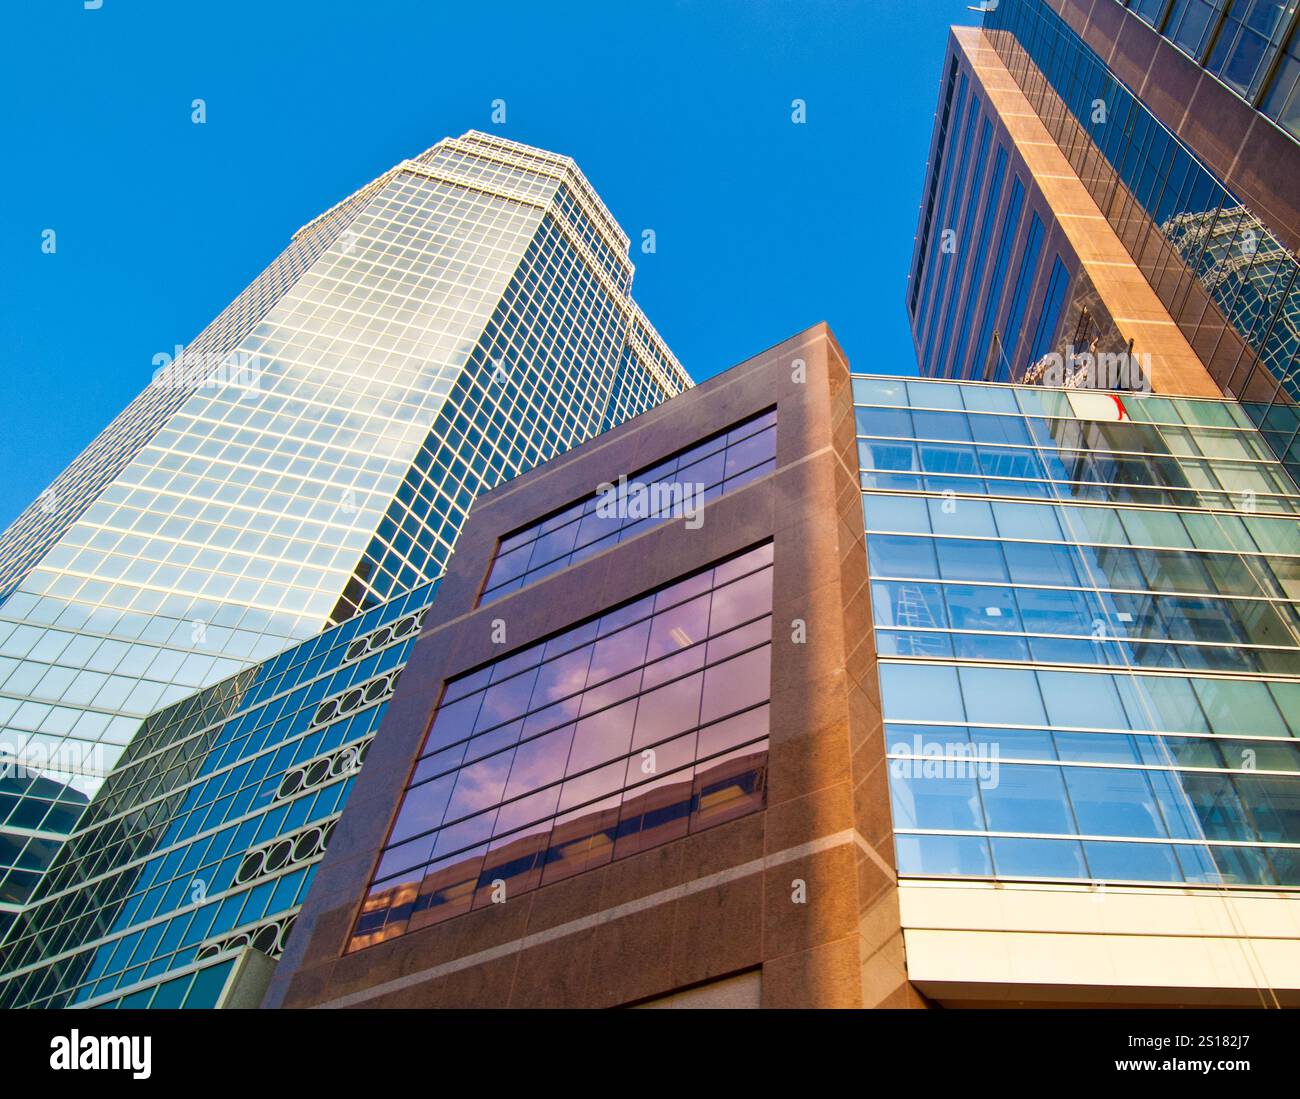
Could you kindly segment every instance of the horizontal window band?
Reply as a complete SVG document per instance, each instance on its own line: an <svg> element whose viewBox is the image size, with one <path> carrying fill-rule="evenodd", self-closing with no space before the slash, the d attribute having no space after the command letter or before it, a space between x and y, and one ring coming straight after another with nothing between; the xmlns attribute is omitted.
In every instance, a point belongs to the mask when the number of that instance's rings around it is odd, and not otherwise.
<svg viewBox="0 0 1300 1099"><path fill-rule="evenodd" d="M394 883L395 879L407 877L411 871L456 858L481 847L491 846L518 837L541 824L562 817L570 817L616 797L622 798L657 782L693 773L700 766L766 743L769 737L765 735L698 759L673 771L651 777L632 785L622 787L565 810L551 812L498 836L494 835L451 852L373 880L367 891ZM480 815L495 811L555 787L618 762L632 759L643 750L639 749L629 755L599 765L579 774L531 791L514 799L463 817L402 841L402 845L413 840L430 836ZM726 720L750 711L746 710L728 716ZM764 702L755 705L751 710L770 704ZM384 852L393 849L385 847Z"/></svg>
<svg viewBox="0 0 1300 1099"><path fill-rule="evenodd" d="M1300 850L1300 843L1273 841L1218 840L1186 838L1123 836L1074 833L1050 833L971 831L966 832L943 829L895 828L895 835L973 837L999 839L1028 839L1094 842L1112 842L1158 844L1197 847L1251 848L1278 848L1290 850Z"/></svg>
<svg viewBox="0 0 1300 1099"><path fill-rule="evenodd" d="M981 753L978 747L972 747L971 751L949 755L945 753L917 754L892 748L887 753L887 759L955 767L964 770L1010 765L1017 766L1074 767L1102 770L1146 771L1166 773L1219 774L1227 776L1254 775L1276 778L1295 778L1300 769L1285 771L1250 768L1202 767L1184 766L1176 763L1162 764L1075 759L1065 760L1003 755L1000 750L996 756ZM899 778L940 782L949 781L949 775L899 774Z"/></svg>
<svg viewBox="0 0 1300 1099"><path fill-rule="evenodd" d="M434 827L407 837L396 843L387 843L381 850L385 852L459 824L485 813L522 801L539 793L598 772L620 761L627 761L647 750L660 747L679 738L702 732L770 705L770 698L721 716L709 722L668 735L659 740L623 754L590 766L570 775L566 774L557 779L542 786L530 789L507 800L498 802L493 806L475 810L460 817L445 821ZM403 804L408 794L427 784L424 780L403 793ZM593 800L599 801L634 787L628 786ZM449 774L458 774L467 764L442 773L441 778ZM729 748L715 754L724 754L737 749ZM564 810L565 814L575 811L578 807ZM521 742L521 746L539 738L530 738L530 741ZM649 781L664 776L653 776ZM508 748L501 751L510 751L514 749ZM491 759L490 755L481 759Z"/></svg>
<svg viewBox="0 0 1300 1099"><path fill-rule="evenodd" d="M590 686L582 688L571 694L510 717L496 724L431 750L422 752L418 759L427 758L465 743L470 743L568 701L582 698L587 692L596 691L638 671L649 669L728 636L771 617L770 612L668 654L650 663L633 667ZM739 657L771 645L770 638L716 659L713 663L705 663L648 688L638 687L635 692L594 710L560 721L516 743L525 743L571 724L585 720L670 685L677 683Z"/></svg>
<svg viewBox="0 0 1300 1099"><path fill-rule="evenodd" d="M1300 601L1264 594L1229 593L1216 590L1158 590L1147 588L1127 588L1057 585L1000 580L958 579L884 573L874 573L869 577L872 582L953 587L967 587L1005 591L1048 592L1063 592L1104 595L1108 594L1144 596L1177 599L1237 600L1300 609ZM999 542L999 539L978 539L982 541ZM1020 543L1057 545L1056 543Z"/></svg>

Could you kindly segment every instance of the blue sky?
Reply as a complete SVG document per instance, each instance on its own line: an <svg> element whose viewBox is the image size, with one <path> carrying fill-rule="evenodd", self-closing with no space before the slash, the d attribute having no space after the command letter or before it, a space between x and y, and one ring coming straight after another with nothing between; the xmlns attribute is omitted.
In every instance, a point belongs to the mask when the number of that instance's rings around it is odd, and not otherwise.
<svg viewBox="0 0 1300 1099"><path fill-rule="evenodd" d="M10 386L0 439L0 527L7 525L150 379L153 356L189 341L283 248L298 227L395 162L453 134L477 127L573 156L634 241L635 296L691 373L701 380L820 320L829 321L858 370L914 372L902 298L948 25L978 21L960 0L685 0L470 4L431 0L236 0L191 5L165 0L103 0L99 10L84 10L81 0L44 0L6 11L0 43L0 89L7 171L0 175L0 342ZM635 245L645 227L656 230L657 254L641 255ZM194 98L206 100L207 124L190 122ZM494 99L506 100L507 124L490 122ZM807 102L807 123L790 122L795 97ZM56 230L57 253L42 254L41 233Z"/></svg>

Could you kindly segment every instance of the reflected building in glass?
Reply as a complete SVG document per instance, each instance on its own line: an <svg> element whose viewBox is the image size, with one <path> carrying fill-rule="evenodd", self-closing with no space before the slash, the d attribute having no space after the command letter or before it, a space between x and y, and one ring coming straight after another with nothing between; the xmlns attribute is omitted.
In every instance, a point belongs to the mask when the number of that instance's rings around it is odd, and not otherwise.
<svg viewBox="0 0 1300 1099"><path fill-rule="evenodd" d="M1077 3L1073 0L1002 0L984 13L982 28L954 28L944 74L907 298L921 370L926 376L1008 381L1041 380L1047 356L1136 354L1156 392L1237 398L1277 455L1297 470L1297 398L1300 217L1294 185L1300 164L1293 114L1296 26L1295 7L1246 0Z"/></svg>
<svg viewBox="0 0 1300 1099"><path fill-rule="evenodd" d="M472 131L399 164L299 231L291 244L72 464L0 538L0 852L0 915L7 923L26 901L65 836L148 716L441 576L475 495L678 393L690 380L632 300L628 240L571 159Z"/></svg>
<svg viewBox="0 0 1300 1099"><path fill-rule="evenodd" d="M1238 402L855 376L853 382L871 577L871 593L909 976L941 999L1187 1004L1292 1002L1300 982L1300 931L1294 914L1300 865L1300 494Z"/></svg>
<svg viewBox="0 0 1300 1099"><path fill-rule="evenodd" d="M0 967L0 1007L112 1007L201 1008L255 1006L290 933L314 873L438 586L434 581L341 623L259 665L149 716L63 845L9 933Z"/></svg>

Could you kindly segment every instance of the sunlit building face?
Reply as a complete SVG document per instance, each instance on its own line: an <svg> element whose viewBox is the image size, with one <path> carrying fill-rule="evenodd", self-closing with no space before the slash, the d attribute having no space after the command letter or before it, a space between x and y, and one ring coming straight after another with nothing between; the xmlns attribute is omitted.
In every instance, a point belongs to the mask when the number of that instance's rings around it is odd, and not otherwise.
<svg viewBox="0 0 1300 1099"><path fill-rule="evenodd" d="M690 381L631 299L626 239L571 160L472 132L396 166L299 232L290 247L204 331L0 538L0 755L16 764L4 777L0 824L0 920L22 905L81 809L131 742L144 717L442 573L474 496L684 389Z"/></svg>

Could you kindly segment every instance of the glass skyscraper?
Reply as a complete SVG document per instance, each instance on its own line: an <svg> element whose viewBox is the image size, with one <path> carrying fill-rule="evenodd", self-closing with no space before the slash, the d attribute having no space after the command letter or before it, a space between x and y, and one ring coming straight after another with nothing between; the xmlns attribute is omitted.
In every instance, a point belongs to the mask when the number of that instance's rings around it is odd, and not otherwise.
<svg viewBox="0 0 1300 1099"><path fill-rule="evenodd" d="M945 68L907 300L923 375L1005 381L1036 380L1048 353L1133 351L1153 368L1147 381L1163 392L1237 398L1294 474L1300 467L1297 365L1300 361L1300 217L1291 180L1300 169L1300 145L1284 114L1270 113L1269 103L1291 101L1296 11L1245 0L1078 5L1064 0L1003 0L984 13L982 30L956 28ZM1250 69L1240 87L1227 74ZM1190 65L1188 53L1207 66L1208 72Z"/></svg>
<svg viewBox="0 0 1300 1099"><path fill-rule="evenodd" d="M441 575L475 495L682 391L691 381L630 297L628 241L571 159L473 131L399 164L299 231L290 246L94 441L0 539L0 750L7 767L0 786L0 916L7 922L24 903L87 802L136 735L146 717Z"/></svg>
<svg viewBox="0 0 1300 1099"><path fill-rule="evenodd" d="M265 662L150 716L54 861L31 904L15 919L0 967L0 1006L254 1007L267 973L255 967L279 956L326 845L438 586L435 581L352 618Z"/></svg>
<svg viewBox="0 0 1300 1099"><path fill-rule="evenodd" d="M1244 0L1074 3L1070 0L1002 0L984 13L982 30L955 29L946 64L907 300L923 375L1005 381L1033 380L1048 352L1133 350L1154 360L1153 388L1171 393L1214 396L1201 379L1238 401L1294 474L1300 465L1297 365L1300 361L1300 214L1293 180L1300 171L1300 147L1286 103L1294 105L1296 9Z"/></svg>
<svg viewBox="0 0 1300 1099"><path fill-rule="evenodd" d="M1078 170L1054 142L1034 106L986 35L973 28L953 28L906 301L922 375L995 381L1037 381L1055 359L1057 386L1087 363L1083 356L1123 364L1123 372L1110 372L1102 380L1118 388L1136 389L1148 386L1203 396L1221 396L1221 390L1132 257L1118 231L1097 213L1094 199Z"/></svg>
<svg viewBox="0 0 1300 1099"><path fill-rule="evenodd" d="M1300 231L1293 180L1300 167L1300 150L1291 115L1273 109L1294 101L1296 12L1279 4L1232 0L1128 4L1104 0L1087 20L1071 5L1036 0L1006 0L984 16L983 33L1106 220L1222 393L1237 398L1294 474L1300 467L1299 363ZM1201 63L1210 75L1189 65L1189 56Z"/></svg>

